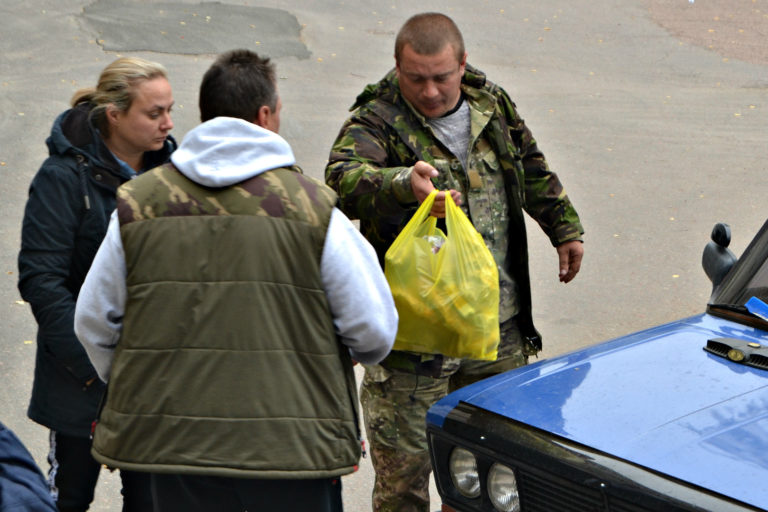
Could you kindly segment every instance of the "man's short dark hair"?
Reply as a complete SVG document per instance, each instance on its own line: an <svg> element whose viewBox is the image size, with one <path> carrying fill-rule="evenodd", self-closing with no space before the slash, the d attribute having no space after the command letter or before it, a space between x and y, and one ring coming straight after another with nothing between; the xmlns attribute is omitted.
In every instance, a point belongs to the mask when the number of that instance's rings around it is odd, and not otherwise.
<svg viewBox="0 0 768 512"><path fill-rule="evenodd" d="M454 21L444 14L433 12L428 12L415 15L408 19L398 32L395 43L395 58L398 63L405 45L410 45L415 53L419 55L434 55L440 53L446 44L451 44L458 62L462 61L465 51L464 41L461 33Z"/></svg>
<svg viewBox="0 0 768 512"><path fill-rule="evenodd" d="M278 97L276 85L275 67L267 57L262 58L252 51L244 49L235 49L219 56L204 75L199 91L199 106L202 122L221 116L237 118L252 122L256 119L260 108L266 105L274 112Z"/></svg>

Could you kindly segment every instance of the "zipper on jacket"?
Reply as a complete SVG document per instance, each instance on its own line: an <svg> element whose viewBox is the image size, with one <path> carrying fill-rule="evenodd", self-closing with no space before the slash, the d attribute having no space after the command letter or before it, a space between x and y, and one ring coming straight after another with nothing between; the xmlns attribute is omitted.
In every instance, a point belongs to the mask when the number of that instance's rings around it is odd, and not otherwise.
<svg viewBox="0 0 768 512"><path fill-rule="evenodd" d="M87 184L87 170L88 164L82 154L78 154L76 157L78 164L78 174L80 181L81 188L83 195L85 207L86 210L90 210L90 198L88 193Z"/></svg>

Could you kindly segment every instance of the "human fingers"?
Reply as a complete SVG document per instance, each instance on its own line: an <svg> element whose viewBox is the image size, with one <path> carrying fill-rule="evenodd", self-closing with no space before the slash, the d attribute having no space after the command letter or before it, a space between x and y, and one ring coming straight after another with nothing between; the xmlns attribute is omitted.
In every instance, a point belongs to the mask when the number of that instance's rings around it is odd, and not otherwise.
<svg viewBox="0 0 768 512"><path fill-rule="evenodd" d="M429 215L439 218L444 218L446 214L445 207L445 196L446 192L440 191L435 195L435 199L431 210Z"/></svg>
<svg viewBox="0 0 768 512"><path fill-rule="evenodd" d="M576 275L580 271L581 263L583 256L583 244L579 241L571 241L557 247L559 263L559 280L564 283L570 282Z"/></svg>
<svg viewBox="0 0 768 512"><path fill-rule="evenodd" d="M419 161L413 166L411 174L411 184L414 195L419 203L423 202L426 198L435 188L431 180L432 177L437 176L438 172L435 168L423 161Z"/></svg>

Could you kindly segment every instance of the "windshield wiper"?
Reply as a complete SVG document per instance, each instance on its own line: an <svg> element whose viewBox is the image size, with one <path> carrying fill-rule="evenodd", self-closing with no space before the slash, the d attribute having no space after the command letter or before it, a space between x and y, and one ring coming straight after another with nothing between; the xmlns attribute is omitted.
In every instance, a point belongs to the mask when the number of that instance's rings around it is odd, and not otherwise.
<svg viewBox="0 0 768 512"><path fill-rule="evenodd" d="M752 315L746 307L742 304L709 304L708 306L711 308L715 308L734 312L748 315Z"/></svg>
<svg viewBox="0 0 768 512"><path fill-rule="evenodd" d="M765 325L768 324L768 318L760 314L756 314L744 304L726 304L710 303L707 308L710 313L720 317L729 318L748 325L762 329L765 329Z"/></svg>

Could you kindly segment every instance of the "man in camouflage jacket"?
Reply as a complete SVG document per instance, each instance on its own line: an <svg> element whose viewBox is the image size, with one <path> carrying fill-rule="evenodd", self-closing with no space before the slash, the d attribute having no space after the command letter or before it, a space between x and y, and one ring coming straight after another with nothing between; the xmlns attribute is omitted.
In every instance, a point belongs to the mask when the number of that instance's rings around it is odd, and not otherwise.
<svg viewBox="0 0 768 512"><path fill-rule="evenodd" d="M380 365L367 365L361 396L375 470L374 511L425 511L429 509L428 478L430 469L424 430L425 414L430 405L453 389L524 364L541 349L541 339L533 324L526 238L523 210L536 220L558 251L560 281L569 282L578 272L583 252L581 237L583 232L578 215L506 92L486 79L484 74L468 65L461 34L450 18L432 12L412 17L399 32L395 46L396 69L360 94L331 151L325 181L338 192L342 210L350 217L359 219L362 233L376 249L383 266L386 251L431 189L441 190L431 214L444 216L445 193L450 193L471 220L496 260L500 278L500 347L497 361L485 362L454 359L437 354L419 354L394 350Z"/></svg>

